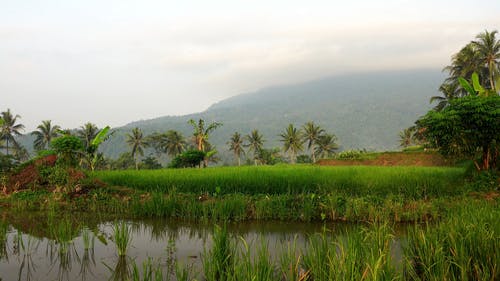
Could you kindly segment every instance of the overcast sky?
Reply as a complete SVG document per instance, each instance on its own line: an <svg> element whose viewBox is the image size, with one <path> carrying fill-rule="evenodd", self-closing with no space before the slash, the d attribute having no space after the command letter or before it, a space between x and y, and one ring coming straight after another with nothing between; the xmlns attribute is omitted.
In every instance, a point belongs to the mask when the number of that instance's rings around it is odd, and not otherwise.
<svg viewBox="0 0 500 281"><path fill-rule="evenodd" d="M66 128L75 128L90 120L100 127L106 125L119 126L135 120L197 112L224 98L278 84L294 83L349 72L394 69L441 68L449 63L450 56L485 29L492 30L500 28L500 0L401 1L325 1L261 0L195 1L63 0L0 0L0 110L10 109L20 115L29 132L44 120L50 119Z"/></svg>

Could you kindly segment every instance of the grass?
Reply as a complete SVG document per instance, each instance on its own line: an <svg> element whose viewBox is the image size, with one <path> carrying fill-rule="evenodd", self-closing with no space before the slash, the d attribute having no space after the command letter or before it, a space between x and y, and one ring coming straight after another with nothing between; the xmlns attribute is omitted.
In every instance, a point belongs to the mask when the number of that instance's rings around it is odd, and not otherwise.
<svg viewBox="0 0 500 281"><path fill-rule="evenodd" d="M275 195L282 194L323 193L335 193L352 196L363 196L367 195L382 196L393 194L402 196L406 198L419 199L436 196L454 195L463 192L464 168L424 167L377 167L373 166L325 167L306 165L283 165L277 166L253 167L249 166L241 167L221 167L202 169L173 169L129 171L102 171L94 173L96 177L111 185L118 186L123 186L146 191L155 191L165 193L174 191L183 193L210 194L231 194L238 193L250 195L263 194Z"/></svg>

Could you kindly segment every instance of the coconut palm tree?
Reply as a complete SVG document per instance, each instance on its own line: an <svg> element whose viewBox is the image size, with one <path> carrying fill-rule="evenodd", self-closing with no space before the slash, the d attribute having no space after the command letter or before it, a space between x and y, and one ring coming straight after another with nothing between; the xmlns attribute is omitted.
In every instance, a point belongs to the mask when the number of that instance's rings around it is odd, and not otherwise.
<svg viewBox="0 0 500 281"><path fill-rule="evenodd" d="M307 144L307 148L311 153L311 158L313 163L317 162L316 161L314 150L315 150L316 143L318 139L321 135L325 133L324 129L317 125L312 122L307 122L303 127L303 141L308 143Z"/></svg>
<svg viewBox="0 0 500 281"><path fill-rule="evenodd" d="M84 145L84 148L87 149L90 145L93 139L96 137L100 130L99 129L96 125L90 122L88 122L81 126L80 128L77 132L77 136L81 139Z"/></svg>
<svg viewBox="0 0 500 281"><path fill-rule="evenodd" d="M254 164L257 165L258 163L260 152L262 150L264 141L263 136L259 133L257 129L254 129L250 134L246 136L247 141L248 139L248 144L243 145L249 148L253 153L254 160Z"/></svg>
<svg viewBox="0 0 500 281"><path fill-rule="evenodd" d="M244 154L243 146L243 142L244 140L240 133L236 132L235 132L227 143L229 146L229 150L233 152L239 166L241 165L241 161L240 157Z"/></svg>
<svg viewBox="0 0 500 281"><path fill-rule="evenodd" d="M404 148L405 148L411 145L413 141L413 131L411 128L407 128L405 129L399 133L400 141L400 146Z"/></svg>
<svg viewBox="0 0 500 281"><path fill-rule="evenodd" d="M15 137L21 135L21 131L25 129L23 124L17 124L18 119L22 118L18 115L13 115L9 109L1 113L1 117L3 121L1 127L1 137L5 142L6 154L9 155L9 144L17 145L17 141L16 141Z"/></svg>
<svg viewBox="0 0 500 281"><path fill-rule="evenodd" d="M143 157L144 153L143 149L145 145L146 147L146 142L141 129L137 127L133 129L132 129L131 133L126 135L127 139L126 141L128 145L132 148L131 154L135 161L136 169L138 169L137 153L138 154Z"/></svg>
<svg viewBox="0 0 500 281"><path fill-rule="evenodd" d="M314 152L317 157L319 157L323 158L328 157L334 153L338 149L337 138L335 135L331 134L322 134L324 135L320 135L316 141L316 144Z"/></svg>
<svg viewBox="0 0 500 281"><path fill-rule="evenodd" d="M44 120L37 128L37 130L32 132L31 135L35 136L34 145L35 150L40 150L48 148L49 145L52 139L57 137L59 134L60 126L51 124L51 120Z"/></svg>
<svg viewBox="0 0 500 281"><path fill-rule="evenodd" d="M209 136L210 133L219 127L223 125L222 124L217 122L214 122L205 127L205 122L203 119L199 119L197 123L192 119L191 118L188 122L192 127L193 125L193 140L195 145L199 151L203 151L206 152L205 149L206 143L208 142Z"/></svg>
<svg viewBox="0 0 500 281"><path fill-rule="evenodd" d="M174 157L181 153L186 149L187 143L184 137L180 132L174 130L170 130L165 133L163 148L164 147L166 153L170 156Z"/></svg>
<svg viewBox="0 0 500 281"><path fill-rule="evenodd" d="M476 47L478 55L479 62L488 69L489 74L488 78L489 78L490 87L491 91L496 89L495 84L496 80L499 76L500 48L500 41L496 37L497 31L488 32L487 29L485 32L481 33L476 36L477 41L472 41L472 44ZM471 77L469 76L462 76L465 77Z"/></svg>
<svg viewBox="0 0 500 281"><path fill-rule="evenodd" d="M296 157L297 153L303 150L303 139L301 130L294 127L293 124L289 124L289 125L284 132L280 134L281 140L279 141L283 142L283 149L285 153L289 151L290 158L290 162L294 165L296 161Z"/></svg>

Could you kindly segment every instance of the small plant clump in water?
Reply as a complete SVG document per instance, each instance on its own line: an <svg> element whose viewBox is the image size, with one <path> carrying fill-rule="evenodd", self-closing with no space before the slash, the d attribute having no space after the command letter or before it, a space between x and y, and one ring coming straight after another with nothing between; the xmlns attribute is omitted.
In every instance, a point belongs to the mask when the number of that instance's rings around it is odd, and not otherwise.
<svg viewBox="0 0 500 281"><path fill-rule="evenodd" d="M119 222L115 222L113 228L114 232L113 235L113 239L116 245L117 250L119 256L125 256L130 245L132 241L131 232L131 228L123 221Z"/></svg>

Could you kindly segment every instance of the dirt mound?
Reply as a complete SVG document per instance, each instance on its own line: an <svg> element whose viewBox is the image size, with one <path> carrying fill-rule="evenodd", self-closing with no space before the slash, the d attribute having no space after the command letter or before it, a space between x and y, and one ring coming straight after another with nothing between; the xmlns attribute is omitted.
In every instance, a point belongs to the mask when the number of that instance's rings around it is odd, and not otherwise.
<svg viewBox="0 0 500 281"><path fill-rule="evenodd" d="M53 167L57 160L57 155L49 155L42 158L36 160L22 168L19 171L12 174L8 177L7 184L3 188L3 193L9 193L15 191L26 189L34 187L40 182L41 178L40 173L38 167L43 166Z"/></svg>
<svg viewBox="0 0 500 281"><path fill-rule="evenodd" d="M451 162L435 152L387 152L376 155L373 159L355 160L343 160L329 159L319 160L317 164L327 166L346 166L357 165L380 166L448 166L452 164Z"/></svg>
<svg viewBox="0 0 500 281"><path fill-rule="evenodd" d="M51 191L56 191L62 189L71 194L77 195L85 193L92 187L102 185L101 183L89 181L82 181L86 179L86 174L81 170L69 167L61 167L51 170L46 168L55 167L57 160L57 155L49 155L42 158L34 160L25 164L18 168L19 169L9 175L2 189L5 194L29 189L34 190L39 189L43 189Z"/></svg>

